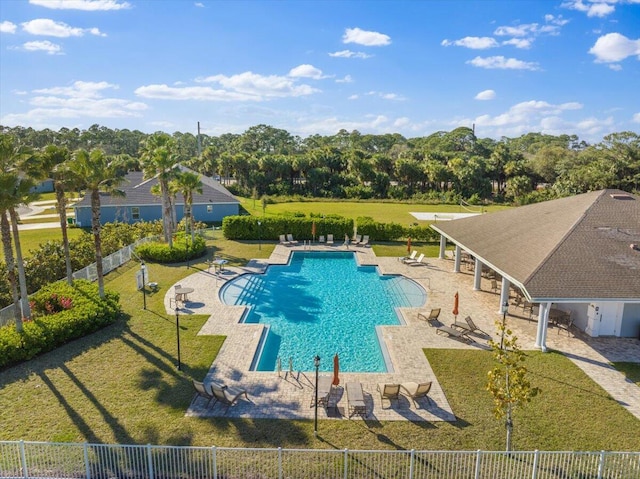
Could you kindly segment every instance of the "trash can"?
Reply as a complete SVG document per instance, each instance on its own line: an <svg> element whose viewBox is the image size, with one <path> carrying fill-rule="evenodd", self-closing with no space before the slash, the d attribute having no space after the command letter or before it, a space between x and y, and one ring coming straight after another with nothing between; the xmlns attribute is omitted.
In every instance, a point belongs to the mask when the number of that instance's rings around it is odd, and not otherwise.
<svg viewBox="0 0 640 479"><path fill-rule="evenodd" d="M75 219L70 217L68 217L67 220L68 225L74 225L75 223Z"/></svg>

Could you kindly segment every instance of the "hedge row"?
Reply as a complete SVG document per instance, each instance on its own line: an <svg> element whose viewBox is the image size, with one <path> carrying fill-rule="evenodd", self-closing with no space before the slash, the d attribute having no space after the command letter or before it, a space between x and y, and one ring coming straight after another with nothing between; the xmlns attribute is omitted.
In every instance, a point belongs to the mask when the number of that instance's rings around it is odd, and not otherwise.
<svg viewBox="0 0 640 479"><path fill-rule="evenodd" d="M281 234L292 234L295 239L300 241L313 239L312 229L315 222L315 240L321 235L333 234L336 239L343 238L345 234L352 235L354 230L354 220L334 215L322 217L288 216L283 216L263 218L252 216L228 216L223 219L222 228L225 238L232 240L261 240L278 241Z"/></svg>
<svg viewBox="0 0 640 479"><path fill-rule="evenodd" d="M358 217L355 223L350 219L334 215L328 216L309 216L292 214L275 217L261 218L254 216L228 216L223 219L222 227L225 238L232 240L264 240L277 241L280 235L291 233L295 239L300 241L312 239L312 227L315 222L316 240L321 235L333 234L336 240L342 240L345 234L352 236L356 224L358 235L368 235L371 241L394 241L403 240L409 237L417 241L433 242L438 240L439 234L428 226L405 226L395 223L382 223L374 221L371 217Z"/></svg>
<svg viewBox="0 0 640 479"><path fill-rule="evenodd" d="M172 263L183 262L191 259L200 257L206 253L206 241L202 236L196 235L192 245L190 237L186 239L184 234L176 236L171 249L167 243L161 242L150 242L139 245L135 250L137 255L144 260L162 263Z"/></svg>
<svg viewBox="0 0 640 479"><path fill-rule="evenodd" d="M38 355L52 350L68 342L98 330L116 320L120 312L119 297L117 293L106 291L104 300L99 297L97 284L84 280L76 280L72 286L64 282L58 282L47 285L32 296L33 319L23 323L23 333L17 332L15 325L10 324L0 328L0 369L32 358Z"/></svg>

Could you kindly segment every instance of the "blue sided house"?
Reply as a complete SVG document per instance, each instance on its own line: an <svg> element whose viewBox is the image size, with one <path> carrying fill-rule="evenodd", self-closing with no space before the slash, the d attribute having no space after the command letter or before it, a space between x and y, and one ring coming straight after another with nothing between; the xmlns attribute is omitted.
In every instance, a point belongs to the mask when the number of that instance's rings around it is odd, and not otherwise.
<svg viewBox="0 0 640 479"><path fill-rule="evenodd" d="M152 194L151 190L158 182L157 178L144 179L142 172L129 172L118 189L124 192L125 196L116 196L106 193L100 193L101 207L101 215L100 219L102 224L115 222L132 223L143 221L153 221L162 219L162 208L160 196ZM202 184L202 193L194 192L192 209L195 220L208 223L219 222L226 216L239 214L240 202L223 186L218 181L200 174L200 180ZM91 227L91 203L89 195L85 195L82 200L75 204L75 213L76 225L82 227ZM184 215L184 197L178 193L175 199L177 220L180 221ZM185 167L179 165L180 171L192 171Z"/></svg>

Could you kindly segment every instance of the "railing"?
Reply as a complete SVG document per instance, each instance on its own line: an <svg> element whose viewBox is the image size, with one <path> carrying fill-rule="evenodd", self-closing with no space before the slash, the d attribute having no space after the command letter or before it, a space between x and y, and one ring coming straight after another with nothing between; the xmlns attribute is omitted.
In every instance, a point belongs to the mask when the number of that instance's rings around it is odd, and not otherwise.
<svg viewBox="0 0 640 479"><path fill-rule="evenodd" d="M103 258L103 274L107 274L131 259L133 250L139 245L150 241L157 240L157 236L152 237L145 237L119 250L114 253ZM73 279L86 279L92 281L97 281L97 273L96 262L84 268L73 273ZM0 310L0 328L14 320L14 306L12 304Z"/></svg>
<svg viewBox="0 0 640 479"><path fill-rule="evenodd" d="M363 478L367 477L386 478L471 479L487 478L496 479L552 479L586 477L594 479L627 479L640 477L640 452L582 452L518 451L509 453L496 451L393 451L337 450L233 448L83 444L9 441L0 441L0 478L137 478L152 479L223 478L227 479L256 478Z"/></svg>

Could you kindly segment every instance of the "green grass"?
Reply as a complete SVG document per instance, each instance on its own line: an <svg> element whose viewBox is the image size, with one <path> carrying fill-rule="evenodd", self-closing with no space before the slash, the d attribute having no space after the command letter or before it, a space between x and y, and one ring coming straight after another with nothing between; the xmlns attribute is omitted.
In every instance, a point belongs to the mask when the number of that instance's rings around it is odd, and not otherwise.
<svg viewBox="0 0 640 479"><path fill-rule="evenodd" d="M24 257L29 256L29 251L37 249L39 245L50 240L56 240L61 241L62 237L61 230L53 228L51 229L25 230L19 231L21 248ZM68 228L68 236L70 240L77 238L81 235L81 228ZM4 262L4 250L0 247L0 259Z"/></svg>
<svg viewBox="0 0 640 479"><path fill-rule="evenodd" d="M491 354L485 351L444 350L429 349L425 353L457 417L454 423L425 423L362 421L320 421L318 440L313 437L313 421L296 421L185 417L184 413L192 397L190 378L203 378L223 343L224 337L196 336L206 316L180 317L183 372L176 371L175 317L165 314L162 302L168 287L192 272L184 265L168 266L149 264L149 276L160 283L160 290L147 296L148 310L142 310L142 296L135 289L136 264L130 264L107 276L107 287L120 292L124 316L116 324L29 362L3 371L0 377L0 440L74 441L259 447L396 449L503 449L505 434L503 421L493 418L491 396L485 391L486 373L493 366ZM614 400L572 363L560 354L531 352L526 363L531 371L531 381L543 391L526 408L515 412L514 446L519 449L568 450L640 450L640 422ZM269 257L274 245L267 243L226 241L217 230L208 258L215 252L239 265L254 257ZM191 267L206 268L205 257ZM396 245L399 256L404 245Z"/></svg>
<svg viewBox="0 0 640 479"><path fill-rule="evenodd" d="M633 382L640 387L640 363L621 362L617 362L612 364L616 369L622 372L626 376L629 381Z"/></svg>

